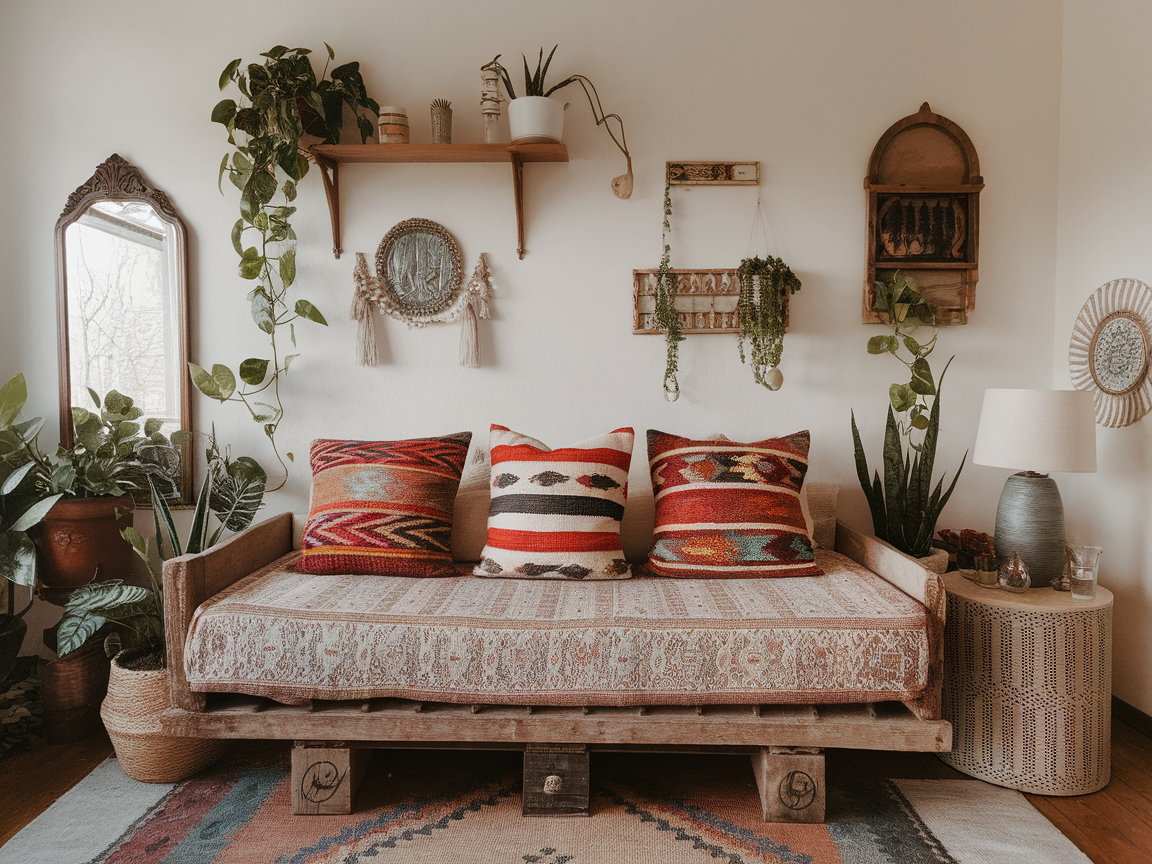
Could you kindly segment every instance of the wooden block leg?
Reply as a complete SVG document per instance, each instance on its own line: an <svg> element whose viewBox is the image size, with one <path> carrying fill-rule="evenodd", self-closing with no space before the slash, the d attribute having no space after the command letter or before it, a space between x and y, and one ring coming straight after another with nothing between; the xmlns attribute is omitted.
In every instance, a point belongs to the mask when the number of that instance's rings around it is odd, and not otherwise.
<svg viewBox="0 0 1152 864"><path fill-rule="evenodd" d="M826 797L825 790L825 753L819 748L762 747L752 758L754 773L761 800L764 822L823 823L825 818Z"/></svg>
<svg viewBox="0 0 1152 864"><path fill-rule="evenodd" d="M348 814L353 812L354 797L361 780L370 754L367 750L349 747L343 742L322 742L296 741L291 755L292 815L319 815Z"/></svg>
<svg viewBox="0 0 1152 864"><path fill-rule="evenodd" d="M527 744L524 756L522 811L523 816L562 815L589 815L589 752L585 745L545 745Z"/></svg>

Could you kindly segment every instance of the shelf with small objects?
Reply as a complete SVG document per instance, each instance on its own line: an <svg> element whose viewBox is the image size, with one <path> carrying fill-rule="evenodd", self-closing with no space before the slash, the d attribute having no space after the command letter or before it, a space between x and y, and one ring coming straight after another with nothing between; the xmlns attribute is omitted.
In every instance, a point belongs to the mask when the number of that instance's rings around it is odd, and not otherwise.
<svg viewBox="0 0 1152 864"><path fill-rule="evenodd" d="M525 163L565 163L569 161L567 146L553 141L531 141L521 140L512 143L496 144L476 143L454 144L325 144L313 146L310 150L321 170L331 218L334 256L339 259L341 252L341 223L339 193L339 168L341 164L358 163L382 164L447 163L511 163L517 221L518 256L522 259L525 253L524 234L523 167Z"/></svg>
<svg viewBox="0 0 1152 864"><path fill-rule="evenodd" d="M871 155L864 184L867 194L867 254L863 301L863 323L886 323L889 315L875 307L875 282L888 280L895 271L914 280L925 297L938 308L935 325L964 324L975 307L975 288L978 278L979 222L979 193L984 187L976 151L964 129L931 109L926 101L917 112L896 122L881 136Z"/></svg>

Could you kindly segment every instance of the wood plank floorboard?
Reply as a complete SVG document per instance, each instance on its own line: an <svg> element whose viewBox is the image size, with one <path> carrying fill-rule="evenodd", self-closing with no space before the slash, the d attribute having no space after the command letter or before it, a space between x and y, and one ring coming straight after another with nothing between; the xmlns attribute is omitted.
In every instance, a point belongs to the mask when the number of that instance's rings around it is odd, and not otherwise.
<svg viewBox="0 0 1152 864"><path fill-rule="evenodd" d="M1026 795L1028 800L1096 864L1152 864L1152 739L1115 717L1113 727L1112 780L1106 788L1092 795L1065 797ZM100 733L76 744L40 746L0 762L0 846L112 753L111 743ZM876 751L832 750L828 753L827 781L874 780L879 777L930 779L962 779L966 777L930 754Z"/></svg>
<svg viewBox="0 0 1152 864"><path fill-rule="evenodd" d="M0 847L113 753L111 742L102 730L79 742L57 745L37 744L27 751L0 762Z"/></svg>

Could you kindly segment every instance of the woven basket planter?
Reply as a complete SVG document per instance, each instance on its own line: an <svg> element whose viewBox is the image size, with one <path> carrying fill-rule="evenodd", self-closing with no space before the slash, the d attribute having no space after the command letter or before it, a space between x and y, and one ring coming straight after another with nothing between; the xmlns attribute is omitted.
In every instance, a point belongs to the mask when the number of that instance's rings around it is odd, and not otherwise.
<svg viewBox="0 0 1152 864"><path fill-rule="evenodd" d="M120 666L118 657L112 661L107 696L102 704L100 714L122 768L129 777L138 781L153 783L172 783L181 781L218 760L227 747L227 740L191 738L166 734L161 730L160 716L170 705L168 670L133 671Z"/></svg>

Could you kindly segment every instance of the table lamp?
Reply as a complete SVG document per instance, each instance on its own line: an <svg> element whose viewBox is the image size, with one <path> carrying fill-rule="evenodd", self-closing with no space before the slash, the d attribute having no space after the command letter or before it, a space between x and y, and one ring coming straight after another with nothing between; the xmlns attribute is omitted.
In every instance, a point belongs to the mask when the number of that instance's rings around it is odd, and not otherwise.
<svg viewBox="0 0 1152 864"><path fill-rule="evenodd" d="M986 389L973 456L975 464L1023 470L1007 478L996 512L994 547L1001 562L1017 551L1030 571L1032 586L1045 586L1062 575L1065 541L1064 511L1058 487L1048 472L1096 472L1095 419L1092 393L1075 390Z"/></svg>

